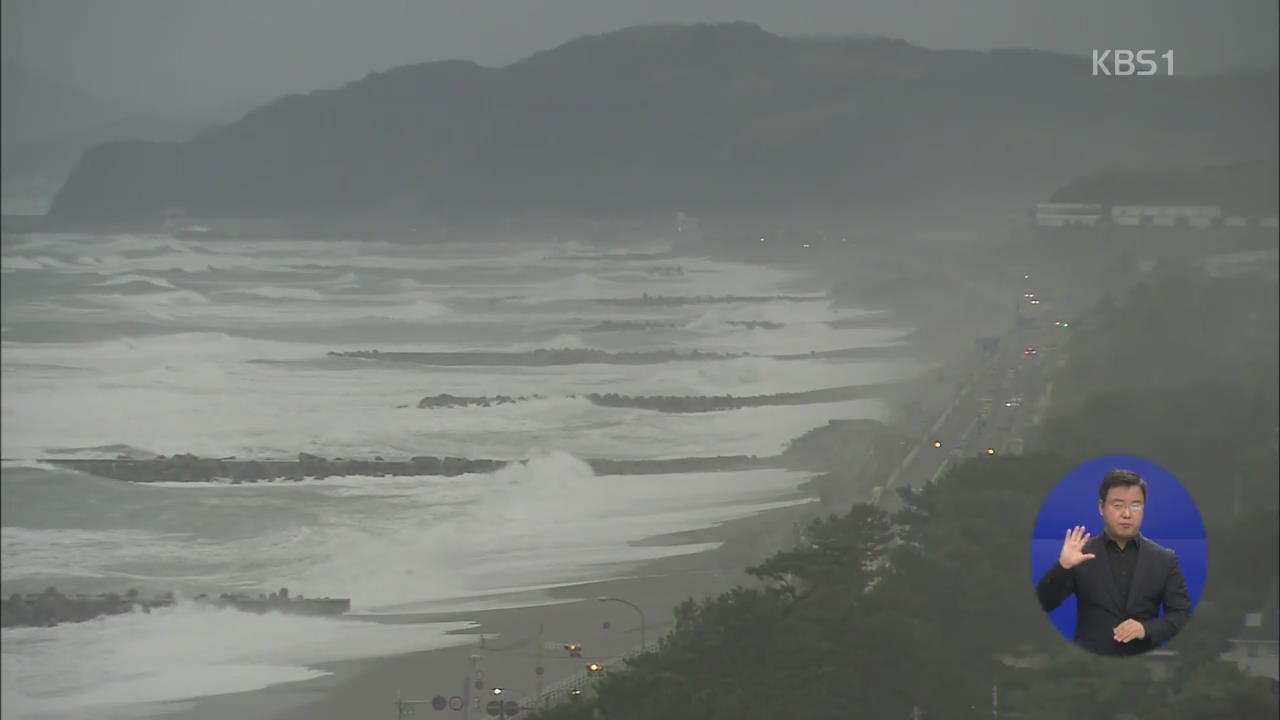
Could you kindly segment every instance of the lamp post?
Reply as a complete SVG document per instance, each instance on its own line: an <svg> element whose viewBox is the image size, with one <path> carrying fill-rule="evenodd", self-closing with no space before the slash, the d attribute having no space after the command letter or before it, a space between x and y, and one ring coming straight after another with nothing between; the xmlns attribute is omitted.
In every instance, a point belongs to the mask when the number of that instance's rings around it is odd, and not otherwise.
<svg viewBox="0 0 1280 720"><path fill-rule="evenodd" d="M646 620L643 611L635 604L620 598L608 596L601 596L596 599L601 602L618 602L629 606L635 610L639 615L640 619L640 631L641 647L642 651L647 647L646 628Z"/></svg>
<svg viewBox="0 0 1280 720"><path fill-rule="evenodd" d="M507 716L505 710L505 704L500 696L504 693L504 689L500 687L493 687L492 694L496 697L495 701L498 707L498 716L500 720L504 720Z"/></svg>

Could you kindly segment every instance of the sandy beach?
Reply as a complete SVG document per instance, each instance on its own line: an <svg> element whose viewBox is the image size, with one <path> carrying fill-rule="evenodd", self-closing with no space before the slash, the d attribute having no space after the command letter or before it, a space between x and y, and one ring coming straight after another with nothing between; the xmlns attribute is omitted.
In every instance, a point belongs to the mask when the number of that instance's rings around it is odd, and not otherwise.
<svg viewBox="0 0 1280 720"><path fill-rule="evenodd" d="M492 700L491 687L502 687L509 698L525 698L535 694L538 687L537 665L545 667L545 686L582 671L587 663L615 658L641 645L639 613L622 603L597 601L602 596L623 598L644 610L646 639L651 643L671 628L674 607L685 598L698 598L755 581L742 570L794 537L795 530L820 510L817 502L769 511L697 532L651 538L653 544L679 544L720 540L725 544L714 550L659 559L633 569L628 576L498 599L512 604L529 603L530 607L433 614L369 617L385 623L474 622L476 627L458 634L459 645L404 655L319 665L332 674L313 680L275 686L258 691L216 696L169 706L171 711L157 716L177 720L303 720L346 720L359 718L396 717L395 700L398 694L406 700L429 700L435 696L460 696L475 655L484 677L483 701ZM561 647L568 642L583 645L582 656L574 659ZM433 715L430 706L418 709L417 715Z"/></svg>
<svg viewBox="0 0 1280 720"><path fill-rule="evenodd" d="M176 559L224 582L268 573L306 591L351 593L360 608L381 608L394 614L351 614L339 621L174 614L173 625L119 623L70 644L52 646L33 635L23 650L56 670L29 672L19 694L34 717L90 707L101 717L135 717L139 711L176 720L392 717L397 696L414 701L461 696L480 670L487 702L494 686L523 701L596 662L615 659L669 632L676 604L756 582L743 570L795 542L808 521L872 497L977 366L976 338L1008 323L988 297L1007 297L995 272L976 285L954 275L985 260L955 248L945 274L935 277L899 258L935 248L887 248L775 265L763 258L686 259L697 282L675 278L664 294L735 293L756 285L778 293L828 296L830 306L786 324L742 330L731 322L772 322L799 310L766 305L748 314L695 313L696 327L653 342L784 355L813 347L796 362L754 357L730 362L733 372L707 374L681 365L633 384L626 394L639 396L772 396L795 387L834 386L874 367L888 380L876 388L870 414L853 400L736 409L714 413L656 413L557 399L543 407L508 405L484 412L420 413L400 402L430 391L431 377L415 367L334 367L314 359L316 348L332 347L337 330L350 329L352 342L369 342L344 291L357 275L327 269L319 291L285 274L284 285L248 286L234 268L211 272L227 290L178 290L186 276L141 276L135 294L112 295L127 329L129 313L177 298L195 310L173 321L175 333L141 341L155 358L216 356L215 371L182 380L190 401L163 384L149 390L168 407L209 402L206 386L227 403L198 434L148 416L124 438L189 443L198 436L222 457L320 441L327 456L363 457L432 439L465 458L498 448L536 446L547 432L585 452L663 462L677 454L780 453L786 480L765 486L757 471L706 472L701 495L683 496L677 473L629 476L593 469L563 450L482 487L470 482L369 485L315 481L286 496L261 487L232 488L228 507L218 490L104 484L57 476L72 492L105 494L123 526L151 528L151 535L102 540L97 512L46 521L76 528L110 571L153 572L147 563ZM433 380L463 395L521 394L533 382L565 394L618 382L613 374L579 375L586 370L518 376L462 370ZM556 346L564 312L596 312L577 297L603 290L566 288L554 263L531 292L542 323L524 346ZM420 289L404 290L405 248L383 247L369 282L388 317L421 320ZM222 333L191 333L209 315L297 326L291 314L314 319L299 343L265 341ZM95 345L104 379L137 373L134 345ZM294 251L256 245L231 256L234 267L279 263L293 273ZM61 508L48 483L23 477L8 485L18 502ZM825 354L864 344L892 346L892 355L868 365ZM443 315L430 326L441 347L468 340L471 327ZM160 254L160 265L189 262L188 254L147 239L124 239L124 246ZM499 324L507 334L527 329L529 308L503 301ZM56 369L66 353L35 342L26 351L35 367ZM607 282L580 273L573 282L606 283L609 293L635 293L635 272ZM890 323L880 331L829 327L833 318ZM49 544L38 529L16 531L37 557ZM486 299L488 258L466 258ZM516 347L507 336L481 324L493 347ZM255 402L265 392L307 400L302 404ZM202 542L174 545L197 524ZM455 268L421 268L456 281ZM482 594L485 588L524 588L499 596ZM236 558L264 563L267 569L238 567ZM66 692L99 691L70 704ZM340 271L352 262L340 253L330 259ZM488 319L467 297L458 306ZM224 378L232 371L240 384L229 393ZM584 646L580 657L569 657L567 642ZM352 316L335 331L331 314ZM79 418L90 436L101 425ZM282 304L279 295L309 298ZM48 390L70 392L64 381Z"/></svg>
<svg viewBox="0 0 1280 720"><path fill-rule="evenodd" d="M733 587L757 582L743 570L794 541L800 528L819 515L846 510L849 503L868 498L868 487L804 488L796 496L821 494L831 499L830 507L815 501L767 511L697 531L650 538L642 544L722 543L717 549L655 560L632 568L614 568L601 574L618 573L624 577L495 599L514 608L366 618L385 623L474 622L472 629L457 633L458 645L418 653L317 665L330 675L312 680L279 685L257 691L214 696L172 705L163 717L172 720L343 720L397 716L395 699L430 701L435 696L461 696L475 656L485 679L481 703L492 700L491 687L503 687L506 697L524 699L535 695L539 686L535 668L542 665L544 687L583 671L587 663L615 658L641 646L639 614L621 603L597 601L602 595L623 598L644 610L646 638L651 643L671 629L674 607L684 600L715 594ZM944 374L902 386L887 399L896 407L914 399L929 416L946 405L969 369L972 338L986 328L950 320L934 323L921 316L911 340L915 357L938 361ZM582 658L571 657L561 646L567 642L583 645ZM417 708L416 716L438 714L428 705ZM484 717L482 710L470 713L472 718Z"/></svg>

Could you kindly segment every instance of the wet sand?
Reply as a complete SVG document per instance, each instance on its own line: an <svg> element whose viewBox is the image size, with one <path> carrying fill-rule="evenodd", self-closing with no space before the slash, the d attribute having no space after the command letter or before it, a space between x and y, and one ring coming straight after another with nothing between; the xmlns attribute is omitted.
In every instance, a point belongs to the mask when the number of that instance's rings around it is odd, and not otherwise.
<svg viewBox="0 0 1280 720"><path fill-rule="evenodd" d="M497 685L507 689L505 697L521 699L534 695L539 682L534 669L541 663L546 686L580 672L588 662L616 657L641 645L639 615L621 603L599 603L597 596L620 596L644 609L647 639L652 642L671 629L674 606L688 598L701 598L740 584L750 586L756 581L742 570L795 541L796 531L817 515L847 510L847 505L827 508L816 502L768 511L703 530L649 539L647 543L669 545L700 542L723 542L719 549L656 560L637 567L615 569L622 577L509 598L514 603L556 603L510 609L368 618L380 622L472 621L478 626L458 635L460 645L417 653L317 665L331 675L313 680L175 704L159 717L181 720L350 720L396 716L395 699L428 700L437 695L461 695L476 655L486 683L481 705L493 698L489 689ZM938 364L943 373L901 386L886 398L895 411L910 400L917 400L927 416L943 408L977 361L973 340L1005 322L978 301L966 306L949 305L944 317L933 316L928 303L919 303L897 315L915 328L907 356ZM867 499L871 488L842 488L831 494L842 502ZM464 717L462 712L438 713L428 706L417 709L415 716ZM583 645L582 658L572 658L559 646L571 642ZM473 720L487 716L482 710L469 713Z"/></svg>
<svg viewBox="0 0 1280 720"><path fill-rule="evenodd" d="M397 716L394 702L398 694L406 700L430 700L435 696L461 696L476 654L486 687L480 694L484 703L492 699L491 687L502 686L508 699L523 699L535 694L539 685L535 669L541 662L545 686L582 671L587 663L612 659L641 646L640 614L622 603L597 601L600 596L620 597L644 610L646 639L651 643L671 629L675 606L683 600L717 593L737 584L749 585L755 580L741 571L795 538L795 531L820 510L817 502L763 512L704 530L652 538L648 543L667 545L723 540L719 549L655 560L630 570L628 576L506 598L502 601L552 604L497 610L367 617L377 622L404 623L471 621L477 627L457 634L459 645L416 653L317 665L332 674L312 680L173 704L157 716L177 720L351 720ZM561 647L568 642L583 645L582 658L573 658ZM428 706L418 709L416 715L437 713ZM482 711L470 713L472 718L488 717ZM446 716L462 718L463 713L454 711Z"/></svg>

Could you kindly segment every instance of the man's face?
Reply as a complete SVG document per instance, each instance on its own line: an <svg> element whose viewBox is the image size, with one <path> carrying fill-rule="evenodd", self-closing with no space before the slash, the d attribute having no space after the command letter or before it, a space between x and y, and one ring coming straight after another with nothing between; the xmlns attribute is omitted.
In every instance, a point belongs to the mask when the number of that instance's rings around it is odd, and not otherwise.
<svg viewBox="0 0 1280 720"><path fill-rule="evenodd" d="M1106 499L1100 502L1099 511L1104 520L1106 532L1114 539L1128 539L1138 536L1145 510L1145 501L1141 487L1135 486L1120 486L1109 489Z"/></svg>

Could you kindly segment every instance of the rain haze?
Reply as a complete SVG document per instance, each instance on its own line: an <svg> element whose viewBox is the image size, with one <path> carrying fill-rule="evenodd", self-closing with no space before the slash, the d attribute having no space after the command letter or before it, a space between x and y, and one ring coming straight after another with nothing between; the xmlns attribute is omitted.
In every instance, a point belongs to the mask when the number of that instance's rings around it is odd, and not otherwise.
<svg viewBox="0 0 1280 720"><path fill-rule="evenodd" d="M1276 717L1280 442L1276 3L1167 1L737 2L474 1L66 2L3 2L3 236L0 242L0 539L5 718L338 719L413 714L577 719L1007 717ZM1036 600L1033 563L1085 574L1102 565L1034 523L1070 468L1117 452L1160 465L1182 486L1203 523L1197 538L1169 529L1166 498L1146 490L1136 572L1163 546L1200 553L1190 622L1170 634L1168 589L1135 590L1156 612L1116 606L1115 653L1136 657L1101 666L1060 634ZM1053 510L1100 536L1108 531L1088 487L1081 507Z"/></svg>
<svg viewBox="0 0 1280 720"><path fill-rule="evenodd" d="M338 0L229 0L225 2L166 2L162 0L49 0L26 2L3 2L3 55L80 90L143 101L157 107L196 112L231 104L263 101L285 94L338 86L391 67L438 60L465 59L489 66L503 66L582 35L601 33L637 24L748 21L778 35L877 35L903 39L925 48L980 50L1018 46L1087 56L1093 48L1176 48L1181 71L1203 73L1275 65L1277 5L1263 0L1229 0L1209 6L1197 0L1155 0L1054 2L1050 0L894 1L801 0L785 3L756 0L650 0L642 3L613 0L374 0L357 4Z"/></svg>

